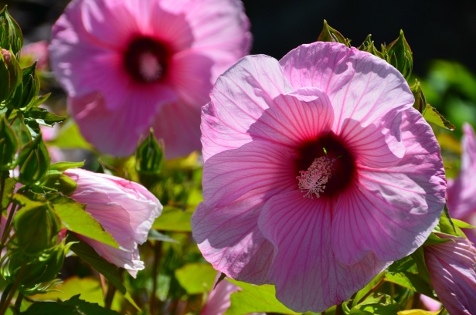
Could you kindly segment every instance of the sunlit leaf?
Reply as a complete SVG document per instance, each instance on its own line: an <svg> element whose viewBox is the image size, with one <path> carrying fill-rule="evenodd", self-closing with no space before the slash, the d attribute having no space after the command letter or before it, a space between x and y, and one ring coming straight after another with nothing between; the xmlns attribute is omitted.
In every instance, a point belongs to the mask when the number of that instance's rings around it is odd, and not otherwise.
<svg viewBox="0 0 476 315"><path fill-rule="evenodd" d="M64 227L68 230L88 237L113 247L119 248L119 246L114 238L106 231L102 227L89 213L85 211L85 205L80 204L70 198L60 195L56 195L50 199L56 212L60 218Z"/></svg>
<svg viewBox="0 0 476 315"><path fill-rule="evenodd" d="M455 126L448 121L445 117L438 112L435 108L428 104L426 104L426 106L424 110L423 111L423 116L427 121L435 124L438 126L445 128L449 130L454 130Z"/></svg>
<svg viewBox="0 0 476 315"><path fill-rule="evenodd" d="M23 315L49 315L53 314L70 315L118 315L119 313L102 307L97 304L90 303L83 300L80 300L79 295L77 295L66 301L62 302L47 302L35 303L30 306L27 311L20 313Z"/></svg>
<svg viewBox="0 0 476 315"><path fill-rule="evenodd" d="M231 294L231 305L225 314L228 315L240 315L258 312L264 312L288 314L299 314L289 309L276 299L274 286L270 285L264 285L258 286L230 279L225 279L228 281L240 287L242 290Z"/></svg>
<svg viewBox="0 0 476 315"><path fill-rule="evenodd" d="M182 231L187 232L191 231L191 226L190 219L191 221L192 212L188 211L184 211L178 208L167 206L165 206L161 215L161 216L156 219L153 225L154 229L166 231Z"/></svg>
<svg viewBox="0 0 476 315"><path fill-rule="evenodd" d="M437 311L435 312L427 311L419 309L412 309L414 310L409 310L401 311L397 312L397 315L436 315L440 313Z"/></svg>
<svg viewBox="0 0 476 315"><path fill-rule="evenodd" d="M50 145L65 149L82 149L93 150L92 145L87 142L81 135L78 127L72 120L65 122L54 140L48 142Z"/></svg>
<svg viewBox="0 0 476 315"><path fill-rule="evenodd" d="M178 281L182 287L186 290L188 294L197 294L207 292L211 290L217 273L210 264L198 263L190 263L176 270L175 271L175 275Z"/></svg>
<svg viewBox="0 0 476 315"><path fill-rule="evenodd" d="M385 273L383 272L379 274L367 284L364 288L357 292L354 298L352 305L353 306L357 305L361 300L364 297L376 287L380 282L380 281L384 279Z"/></svg>

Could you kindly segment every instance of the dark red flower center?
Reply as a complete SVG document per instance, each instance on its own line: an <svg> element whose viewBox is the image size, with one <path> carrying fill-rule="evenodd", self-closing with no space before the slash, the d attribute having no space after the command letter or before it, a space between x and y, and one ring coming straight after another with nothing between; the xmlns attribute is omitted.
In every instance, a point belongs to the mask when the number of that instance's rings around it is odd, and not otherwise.
<svg viewBox="0 0 476 315"><path fill-rule="evenodd" d="M316 139L305 142L299 149L299 155L295 162L295 166L299 189L302 191L304 196L311 198L332 197L337 195L347 189L356 175L356 168L355 159L352 153L348 150L346 145L333 132L321 135Z"/></svg>
<svg viewBox="0 0 476 315"><path fill-rule="evenodd" d="M123 64L126 71L133 79L135 81L139 83L150 83L159 81L164 78L167 74L170 56L170 53L165 44L153 38L143 36L139 36L132 39L127 48L123 54Z"/></svg>

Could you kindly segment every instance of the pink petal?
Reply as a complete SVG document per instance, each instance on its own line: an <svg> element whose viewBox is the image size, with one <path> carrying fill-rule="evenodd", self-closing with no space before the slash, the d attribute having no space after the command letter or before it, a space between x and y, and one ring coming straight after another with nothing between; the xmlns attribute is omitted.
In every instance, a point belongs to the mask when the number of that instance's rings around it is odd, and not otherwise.
<svg viewBox="0 0 476 315"><path fill-rule="evenodd" d="M299 46L282 58L280 62L286 75L289 79L292 85L296 87L309 86L317 87L327 93L335 111L334 131L345 136L347 132L346 119L351 119L359 122L364 128L370 124L378 124L383 117L391 110L398 111L412 107L414 99L406 81L399 71L383 60L366 52L359 51L355 48L349 48L342 44L318 42L313 44Z"/></svg>
<svg viewBox="0 0 476 315"><path fill-rule="evenodd" d="M109 262L119 267L126 269L131 276L135 278L139 270L145 269L144 262L140 260L139 250L137 248L129 250L119 249L112 247L100 242L81 235L75 235L80 239L86 243L90 246L103 258Z"/></svg>
<svg viewBox="0 0 476 315"><path fill-rule="evenodd" d="M463 220L473 225L476 225L476 181L474 180L476 175L476 139L474 131L470 125L467 122L463 127L462 149L463 149L461 160L461 170L459 175L453 182L449 183L447 192L448 204L447 204L450 215L458 219ZM469 239L473 242L476 242L476 232L473 230L466 230Z"/></svg>
<svg viewBox="0 0 476 315"><path fill-rule="evenodd" d="M219 283L214 285L200 314L201 315L223 315L231 305L230 295L235 292L239 291L241 289L239 287L228 281L222 279ZM219 272L216 279L219 279Z"/></svg>
<svg viewBox="0 0 476 315"><path fill-rule="evenodd" d="M211 69L213 65L213 60L206 56L190 51L185 51L174 55L170 66L173 70L170 74L170 79L178 95L183 102L199 108L209 102L209 93L212 88L212 80Z"/></svg>
<svg viewBox="0 0 476 315"><path fill-rule="evenodd" d="M264 239L256 224L263 201L259 196L248 194L227 206L211 208L206 203L201 203L192 216L193 236L206 260L212 264L214 268L230 277L244 281L251 281L255 283L267 283L266 275L270 264L273 248L269 242ZM222 233L215 233L218 229Z"/></svg>
<svg viewBox="0 0 476 315"><path fill-rule="evenodd" d="M255 139L265 140L278 145L294 147L306 141L316 139L321 133L330 132L333 121L333 110L326 94L315 88L303 88L294 91L286 95L280 95L275 98L271 107L265 110L262 115L250 128L248 132Z"/></svg>
<svg viewBox="0 0 476 315"><path fill-rule="evenodd" d="M211 103L205 106L203 110L201 127L202 133L203 154L205 162L212 155L227 149L236 148L250 141L252 137L247 134L248 129L261 115L273 98L281 94L293 91L283 76L282 71L277 61L273 58L265 56L248 56L230 68L226 73L227 75L219 78L211 93Z"/></svg>
<svg viewBox="0 0 476 315"><path fill-rule="evenodd" d="M102 0L103 1L89 0L78 1L82 9L75 9L68 7L65 11L65 18L70 15L80 14L85 31L91 36L95 38L95 44L112 49L121 49L127 42L132 34L140 32L139 26L135 17L131 11L127 6L128 1ZM76 22L72 25L79 28L81 24Z"/></svg>
<svg viewBox="0 0 476 315"><path fill-rule="evenodd" d="M166 103L175 101L175 95L170 90L164 89L158 89L154 91L148 89L139 94L131 93L127 93L122 100L123 103L128 105L113 111L109 111L106 107L104 96L98 93L93 93L80 97L69 99L69 105L73 118L77 122L83 136L88 141L101 151L118 156L129 156L134 152L140 136L146 134L159 111L161 106ZM117 131L127 126L127 132L119 132ZM162 94L161 98L157 99L153 94Z"/></svg>
<svg viewBox="0 0 476 315"><path fill-rule="evenodd" d="M438 237L452 239L448 242L424 247L426 264L430 275L430 281L440 300L451 315L471 315L476 313L476 274L475 266L476 264L476 249L467 239L438 233Z"/></svg>
<svg viewBox="0 0 476 315"><path fill-rule="evenodd" d="M297 189L271 197L266 203L261 212L258 223L261 232L275 247L274 259L268 275L269 279L276 286L277 298L290 308L298 312L312 311L321 312L332 306L350 298L355 292L367 284L375 275L386 267L390 263L378 262L371 252L354 264L347 266L339 263L333 254L332 239L332 214L334 210L331 202L327 200L313 200L304 197Z"/></svg>
<svg viewBox="0 0 476 315"><path fill-rule="evenodd" d="M186 105L179 102L175 102L162 106L156 118L152 123L152 126L156 139L163 139L165 143L165 154L166 158L174 158L184 156L190 153L190 150L200 150L201 148L199 127L200 125L200 107Z"/></svg>
<svg viewBox="0 0 476 315"><path fill-rule="evenodd" d="M445 177L438 144L430 127L416 110L410 109L405 111L402 120L402 142L406 144L406 153L400 163L394 166L381 169L367 167L363 165L359 165L359 182L354 188L344 195L340 196L336 206L336 212L333 224L333 247L338 259L345 264L354 264L369 251L373 252L380 261L390 261L399 259L411 253L424 243L429 234L438 221L445 202Z"/></svg>

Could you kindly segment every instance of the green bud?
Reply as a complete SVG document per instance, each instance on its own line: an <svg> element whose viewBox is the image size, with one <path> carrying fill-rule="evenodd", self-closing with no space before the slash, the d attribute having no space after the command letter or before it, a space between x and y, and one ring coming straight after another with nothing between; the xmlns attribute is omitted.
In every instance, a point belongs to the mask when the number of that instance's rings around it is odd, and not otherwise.
<svg viewBox="0 0 476 315"><path fill-rule="evenodd" d="M155 138L152 130L151 129L148 137L137 147L135 155L136 161L135 168L141 179L146 181L157 177L161 172L163 168L164 160L164 154L161 145L159 145Z"/></svg>
<svg viewBox="0 0 476 315"><path fill-rule="evenodd" d="M60 192L68 196L73 193L77 186L77 183L72 179L68 176L61 173L54 171L56 172L50 172L46 177L43 183L42 182L42 187L45 186Z"/></svg>
<svg viewBox="0 0 476 315"><path fill-rule="evenodd" d="M8 12L6 6L0 10L0 47L3 47L13 51L14 54L18 54L21 49L23 45L23 35L21 30L18 24L11 16Z"/></svg>
<svg viewBox="0 0 476 315"><path fill-rule="evenodd" d="M18 159L19 171L19 178L21 182L27 185L35 185L41 182L43 178L48 170L50 162L49 154L40 134L36 138L29 142L21 149L20 154Z"/></svg>
<svg viewBox="0 0 476 315"><path fill-rule="evenodd" d="M402 30L401 30L398 38L386 47L387 61L400 71L405 78L408 79L412 73L413 63L413 59L412 52L408 43L405 38Z"/></svg>
<svg viewBox="0 0 476 315"><path fill-rule="evenodd" d="M411 90L414 96L415 100L413 107L419 111L421 114L425 110L427 103L427 102L422 89L419 81L415 79L415 82L413 86L411 86Z"/></svg>
<svg viewBox="0 0 476 315"><path fill-rule="evenodd" d="M38 94L40 89L40 82L38 76L36 72L36 62L28 67L22 69L22 80L21 84L17 86L14 92L10 98L6 102L8 108L15 109L24 108L28 106L35 98Z"/></svg>
<svg viewBox="0 0 476 315"><path fill-rule="evenodd" d="M9 51L5 49L1 49L0 60L0 82L3 82L0 86L0 103L9 98L21 82L22 76L22 72L17 60L13 54Z"/></svg>
<svg viewBox="0 0 476 315"><path fill-rule="evenodd" d="M375 47L374 42L372 39L371 34L369 34L364 41L358 48L359 50L368 52L372 54L381 58L383 58L383 54Z"/></svg>
<svg viewBox="0 0 476 315"><path fill-rule="evenodd" d="M57 215L48 203L42 203L38 205L38 201L31 205L27 205L19 210L15 215L14 220L14 226L17 244L22 251L27 254L36 254L42 251L57 245L57 236L61 229L61 221Z"/></svg>
<svg viewBox="0 0 476 315"><path fill-rule="evenodd" d="M56 278L62 267L67 250L70 246L65 246L63 242L51 248L43 251L34 256L26 254L21 251L13 251L7 261L6 267L3 271L3 275L8 282L15 282L19 277L19 281L22 287L20 290L28 292L28 289L32 289L39 284L48 282Z"/></svg>
<svg viewBox="0 0 476 315"><path fill-rule="evenodd" d="M324 20L324 24L323 29L320 34L318 38L318 41L329 42L336 42L345 44L345 45L350 47L350 40L344 37L340 32L333 28L329 26L326 20Z"/></svg>
<svg viewBox="0 0 476 315"><path fill-rule="evenodd" d="M3 171L11 169L14 163L13 163L18 147L18 141L13 130L8 123L4 116L0 121L0 171Z"/></svg>

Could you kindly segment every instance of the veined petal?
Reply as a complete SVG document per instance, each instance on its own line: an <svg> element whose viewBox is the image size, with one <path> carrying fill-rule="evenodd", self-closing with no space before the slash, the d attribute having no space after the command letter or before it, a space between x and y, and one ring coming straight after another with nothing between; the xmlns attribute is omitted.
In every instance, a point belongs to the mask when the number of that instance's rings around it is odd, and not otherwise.
<svg viewBox="0 0 476 315"><path fill-rule="evenodd" d="M147 90L140 94L128 93L122 101L125 105L119 109L112 111L107 109L105 100L103 95L99 93L92 93L79 97L69 98L69 107L73 117L77 123L84 138L101 151L120 156L128 156L133 153L141 135L146 134L154 119L162 106L167 103L176 101L176 97L173 93L165 87L159 88L153 91ZM123 128L127 126L128 133L118 132L118 128ZM154 94L162 94L163 97L159 99L155 98Z"/></svg>
<svg viewBox="0 0 476 315"><path fill-rule="evenodd" d="M426 264L430 275L430 281L440 300L448 311L452 314L459 315L471 315L476 313L476 282L476 272L475 268L476 262L476 249L467 239L438 233L438 237L450 239L450 241L443 243L424 247Z"/></svg>
<svg viewBox="0 0 476 315"><path fill-rule="evenodd" d="M284 76L278 62L273 58L261 55L245 57L232 67L222 76L218 79L211 93L211 103L205 106L202 113L202 122L201 126L204 162L212 155L228 149L236 148L250 141L252 137L246 133L250 127L261 115L277 95L293 91Z"/></svg>
<svg viewBox="0 0 476 315"><path fill-rule="evenodd" d="M333 121L333 114L332 107L326 94L315 88L302 88L294 91L288 94L275 97L269 108L264 111L262 115L250 128L248 132L254 139L259 139L266 140L281 145L294 147L305 141L316 139L321 133L330 131Z"/></svg>
<svg viewBox="0 0 476 315"><path fill-rule="evenodd" d="M297 183L292 162L294 155L293 151L287 148L265 141L255 141L237 149L227 151L217 154L210 158L210 162L206 161L204 165L203 180L203 194L208 206L213 207L223 206L252 191L253 196L268 197L287 189L293 188L297 189Z"/></svg>
<svg viewBox="0 0 476 315"><path fill-rule="evenodd" d="M476 139L474 131L469 123L465 123L463 126L462 148L461 167L460 173L456 179L450 183L448 183L447 195L448 201L448 211L452 217L465 221L472 225L476 225L476 181L474 180L476 175ZM476 233L473 229L466 232L468 237L472 242L476 242Z"/></svg>
<svg viewBox="0 0 476 315"><path fill-rule="evenodd" d="M416 110L410 109L404 112L402 120L402 141L407 144L405 155L399 164L381 170L359 166L358 184L346 194L339 197L336 207L336 212L333 223L333 247L339 260L346 264L354 263L369 251L373 252L380 261L390 261L399 259L411 253L423 244L433 228L437 224L445 203L445 189L446 185L439 147L430 127Z"/></svg>
<svg viewBox="0 0 476 315"><path fill-rule="evenodd" d="M365 52L360 51L355 48L349 48L339 43L320 42L312 44L299 46L283 57L280 61L286 76L294 87L314 86L326 92L335 110L335 121L333 129L336 133L345 134L345 119L350 118L357 121L363 126L378 122L391 110L402 110L411 108L414 102L414 98L405 80L398 70L393 67L382 59Z"/></svg>
<svg viewBox="0 0 476 315"><path fill-rule="evenodd" d="M275 249L273 262L268 275L271 282L276 285L277 298L289 307L298 312L312 311L321 312L333 305L338 304L345 300L371 280L375 275L386 267L388 263L377 261L371 252L364 257L360 257L359 261L349 266L340 263L335 258L331 243L332 231L332 220L333 204L327 200L313 200L303 197L299 191L290 191L276 196L269 199L263 208L258 222L259 228L265 238L273 244Z"/></svg>
<svg viewBox="0 0 476 315"><path fill-rule="evenodd" d="M193 236L206 260L212 264L214 268L224 273L230 277L244 281L251 281L255 283L267 283L267 272L272 259L273 248L271 244L264 239L256 224L263 201L261 197L248 194L238 200L224 207L211 207L206 203L201 203L192 216Z"/></svg>

